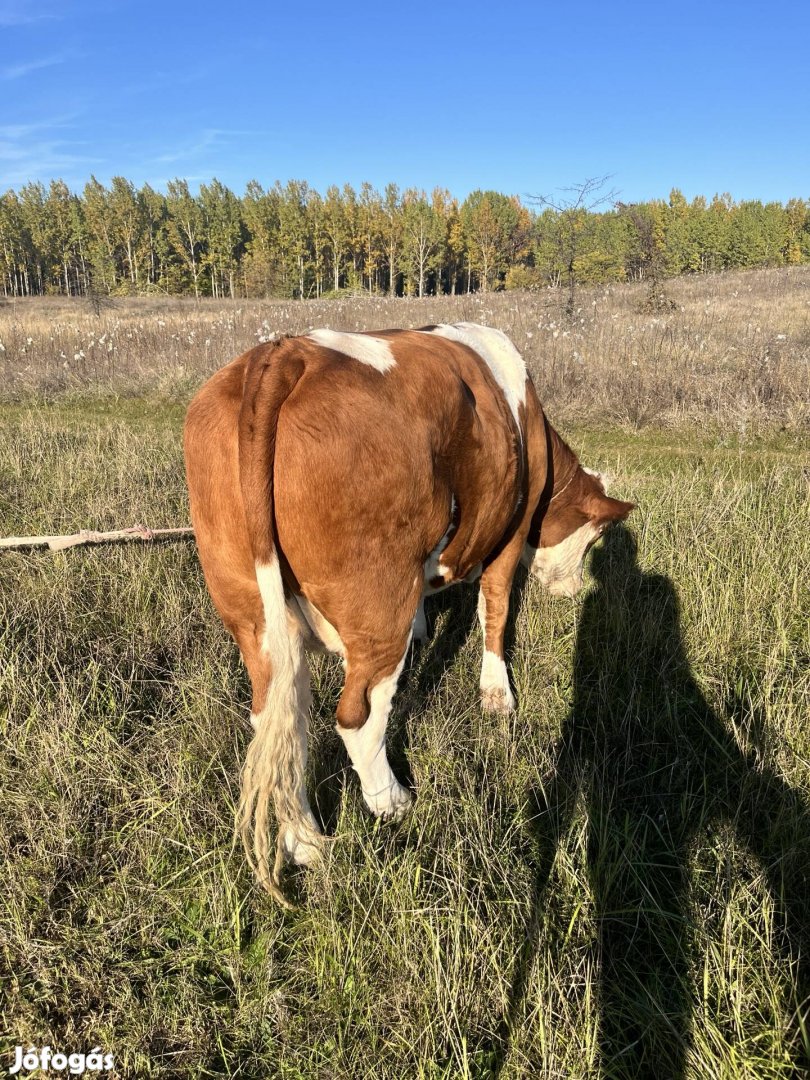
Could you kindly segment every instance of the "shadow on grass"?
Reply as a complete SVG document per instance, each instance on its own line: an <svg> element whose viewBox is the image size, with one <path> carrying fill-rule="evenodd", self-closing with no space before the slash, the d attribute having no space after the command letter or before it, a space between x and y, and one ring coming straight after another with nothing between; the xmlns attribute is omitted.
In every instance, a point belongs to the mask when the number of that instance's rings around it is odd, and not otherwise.
<svg viewBox="0 0 810 1080"><path fill-rule="evenodd" d="M412 645L411 652L400 687L398 701L392 726L391 753L392 766L398 777L414 791L415 786L409 758L412 724L417 723L438 693L448 672L454 665L477 621L476 607L478 591L477 586L462 585L428 596L426 603L426 616L428 624L428 634L424 643Z"/></svg>
<svg viewBox="0 0 810 1080"><path fill-rule="evenodd" d="M551 781L530 792L531 829L538 856L532 911L515 964L509 1003L493 1048L494 1075L499 1075L532 1003L528 1001L531 972L542 935L555 854L571 823L579 794L584 796L588 818L587 871L596 907L600 1070L605 1078L681 1080L690 1046L694 926L691 921L688 868L694 838L725 822L762 864L778 916L779 962L790 983L787 1049L796 1070L808 1069L809 926L810 810L803 798L764 762L764 725L739 701L729 702L728 710L755 750L744 751L704 698L691 673L681 638L679 608L675 588L667 576L641 573L636 561L636 543L626 528L616 526L593 554L592 568L597 584L583 604L575 654L573 706L562 731Z"/></svg>

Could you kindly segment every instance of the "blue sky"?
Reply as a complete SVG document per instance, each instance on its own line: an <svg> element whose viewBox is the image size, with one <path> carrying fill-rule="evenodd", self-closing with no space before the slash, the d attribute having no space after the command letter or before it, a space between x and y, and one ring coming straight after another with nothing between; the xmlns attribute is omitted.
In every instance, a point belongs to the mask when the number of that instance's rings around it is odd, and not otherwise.
<svg viewBox="0 0 810 1080"><path fill-rule="evenodd" d="M664 196L676 185L688 196L728 191L736 198L810 198L810 3L795 2L608 3L449 2L410 8L400 3L233 3L73 0L0 0L0 189L60 176L78 190L92 173L105 183L115 174L159 187L178 175L195 184L215 176L240 193L248 180L305 179L322 192L330 183L446 187L461 198L477 187L518 194L548 194L585 178L609 173L624 202Z"/></svg>

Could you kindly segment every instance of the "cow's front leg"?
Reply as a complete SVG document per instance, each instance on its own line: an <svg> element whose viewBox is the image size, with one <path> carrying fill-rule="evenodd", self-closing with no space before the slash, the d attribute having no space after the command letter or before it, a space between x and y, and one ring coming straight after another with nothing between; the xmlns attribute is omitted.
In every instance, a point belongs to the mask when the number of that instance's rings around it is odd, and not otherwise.
<svg viewBox="0 0 810 1080"><path fill-rule="evenodd" d="M514 710L516 705L504 658L504 634L508 616L511 585L523 545L522 537L516 536L510 543L482 572L478 604L478 615L484 640L480 686L483 709L507 714Z"/></svg>
<svg viewBox="0 0 810 1080"><path fill-rule="evenodd" d="M515 703L503 654L503 630L508 612L508 596L506 602L502 625L499 625L501 616L499 610L500 604L493 595L492 591L487 591L482 580L478 601L478 615L484 639L484 645L480 681L481 699L483 708L489 711L507 713L514 710Z"/></svg>
<svg viewBox="0 0 810 1080"><path fill-rule="evenodd" d="M413 621L412 636L412 641L421 643L427 640L428 632L425 610L425 597L423 595L419 602L416 614Z"/></svg>

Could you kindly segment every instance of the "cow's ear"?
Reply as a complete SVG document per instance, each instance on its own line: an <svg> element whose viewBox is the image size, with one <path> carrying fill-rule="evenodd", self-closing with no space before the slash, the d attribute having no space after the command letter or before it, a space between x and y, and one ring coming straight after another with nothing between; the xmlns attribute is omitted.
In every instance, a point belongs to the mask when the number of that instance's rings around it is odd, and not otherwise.
<svg viewBox="0 0 810 1080"><path fill-rule="evenodd" d="M602 494L600 497L592 501L589 508L591 521L598 527L602 528L615 522L625 520L630 513L637 505L631 502L615 499Z"/></svg>

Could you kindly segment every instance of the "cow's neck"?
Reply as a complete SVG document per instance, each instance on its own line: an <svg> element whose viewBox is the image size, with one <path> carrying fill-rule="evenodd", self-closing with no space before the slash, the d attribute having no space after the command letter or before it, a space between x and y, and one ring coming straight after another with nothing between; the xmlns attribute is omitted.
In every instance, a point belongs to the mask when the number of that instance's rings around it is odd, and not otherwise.
<svg viewBox="0 0 810 1080"><path fill-rule="evenodd" d="M551 481L549 495L549 499L554 499L558 497L572 480L579 466L579 461L577 456L551 425L547 421L547 440L549 469Z"/></svg>

